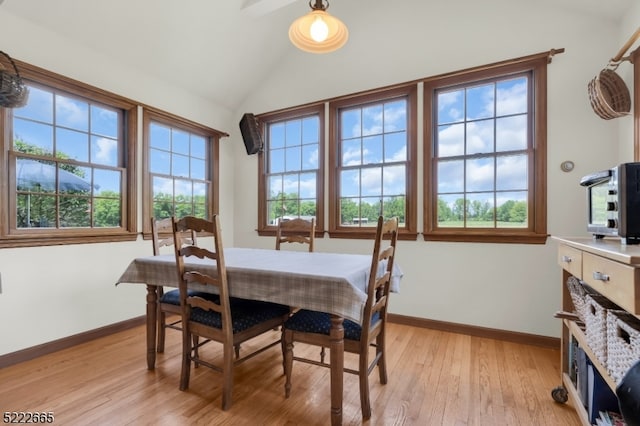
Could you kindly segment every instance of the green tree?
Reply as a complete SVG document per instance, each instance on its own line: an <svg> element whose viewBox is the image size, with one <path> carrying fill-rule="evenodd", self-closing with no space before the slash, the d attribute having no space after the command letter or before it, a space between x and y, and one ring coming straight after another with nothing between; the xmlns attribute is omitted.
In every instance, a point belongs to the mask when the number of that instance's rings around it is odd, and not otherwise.
<svg viewBox="0 0 640 426"><path fill-rule="evenodd" d="M498 207L497 212L497 218L496 216L497 221L502 222L509 222L511 218L511 211L516 202L513 200L507 200L507 201L502 204L502 205Z"/></svg>
<svg viewBox="0 0 640 426"><path fill-rule="evenodd" d="M452 208L452 219L455 220L460 221L464 220L464 219L466 215L466 209L465 200L462 198L458 198L460 199L456 199Z"/></svg>
<svg viewBox="0 0 640 426"><path fill-rule="evenodd" d="M315 201L305 201L300 203L300 215L303 216L316 216L316 205Z"/></svg>
<svg viewBox="0 0 640 426"><path fill-rule="evenodd" d="M383 213L386 218L394 217L394 216L398 217L399 223L404 223L405 221L406 208L405 197L403 196L396 196L398 197L393 197L389 200L385 201L383 207Z"/></svg>
<svg viewBox="0 0 640 426"><path fill-rule="evenodd" d="M483 221L492 220L493 216L493 210L488 202L482 202L478 200L474 200L470 202L470 206L469 211L470 211L469 218L473 220L479 221Z"/></svg>
<svg viewBox="0 0 640 426"><path fill-rule="evenodd" d="M452 211L451 209L444 199L440 198L439 197L437 201L438 205L438 221L441 222L449 221L453 220L454 216Z"/></svg>
<svg viewBox="0 0 640 426"><path fill-rule="evenodd" d="M515 202L509 212L509 216L510 222L519 223L525 223L527 218L527 206L526 202L522 201L517 201L519 202Z"/></svg>
<svg viewBox="0 0 640 426"><path fill-rule="evenodd" d="M298 197L296 193L289 194L279 193L274 197L273 197L270 203L269 219L272 224L277 218L285 216L301 216Z"/></svg>
<svg viewBox="0 0 640 426"><path fill-rule="evenodd" d="M97 198L95 201L94 210L94 227L117 227L121 225L121 207L119 194L113 191L104 191L100 193L101 198Z"/></svg>
<svg viewBox="0 0 640 426"><path fill-rule="evenodd" d="M341 216L340 220L341 224L351 224L353 219L360 217L360 213L359 206L351 199L344 199L344 198L340 200L340 210Z"/></svg>

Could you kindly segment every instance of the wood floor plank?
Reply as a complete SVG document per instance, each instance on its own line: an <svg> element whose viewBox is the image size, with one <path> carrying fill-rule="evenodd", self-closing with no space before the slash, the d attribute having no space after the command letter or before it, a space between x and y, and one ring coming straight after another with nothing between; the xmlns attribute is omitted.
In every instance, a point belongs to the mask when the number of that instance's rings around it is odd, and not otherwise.
<svg viewBox="0 0 640 426"><path fill-rule="evenodd" d="M168 331L165 353L158 355L154 372L146 369L144 327L137 327L0 370L0 410L5 411L53 411L57 424L72 425L194 425L327 425L330 421L329 369L294 362L291 398L285 398L281 355L278 347L236 367L232 408L225 412L220 409L221 397L220 374L203 367L193 368L189 390L179 392L181 338L177 332ZM560 425L580 425L579 420L571 406L554 403L549 393L560 381L558 350L389 323L387 345L389 383L381 386L377 370L369 376L373 414L368 425ZM362 425L357 376L345 374L343 416L344 425ZM318 355L318 348L297 344L294 352L305 356ZM208 358L220 359L220 346L208 345L202 349ZM355 366L356 358L346 353L345 364ZM279 338L275 331L261 340ZM250 342L242 350L250 350Z"/></svg>

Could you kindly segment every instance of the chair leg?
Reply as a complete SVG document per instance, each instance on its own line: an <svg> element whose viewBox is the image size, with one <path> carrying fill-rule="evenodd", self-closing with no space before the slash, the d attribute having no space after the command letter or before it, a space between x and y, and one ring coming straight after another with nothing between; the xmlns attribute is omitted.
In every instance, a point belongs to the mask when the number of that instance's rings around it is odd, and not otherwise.
<svg viewBox="0 0 640 426"><path fill-rule="evenodd" d="M163 353L165 345L165 330L166 316L164 312L160 310L159 306L158 304L157 323L157 353Z"/></svg>
<svg viewBox="0 0 640 426"><path fill-rule="evenodd" d="M325 347L323 346L321 347L320 356L320 362L323 363L324 363L325 357Z"/></svg>
<svg viewBox="0 0 640 426"><path fill-rule="evenodd" d="M371 409L369 392L368 369L368 353L366 349L360 353L359 360L359 379L360 393L362 416L364 420L370 419L371 415Z"/></svg>
<svg viewBox="0 0 640 426"><path fill-rule="evenodd" d="M234 348L235 348L235 358L238 359L240 358L240 344L236 344Z"/></svg>
<svg viewBox="0 0 640 426"><path fill-rule="evenodd" d="M182 359L181 376L179 389L182 391L188 389L190 374L191 354L192 346L191 348L192 337L188 331L184 329L188 325L183 324L183 330L182 334L183 338Z"/></svg>
<svg viewBox="0 0 640 426"><path fill-rule="evenodd" d="M286 362L285 360L286 352L285 335L285 331L283 327L281 330L281 341L282 361L283 373L286 377Z"/></svg>
<svg viewBox="0 0 640 426"><path fill-rule="evenodd" d="M157 340L156 353L163 353L165 344L165 331L166 317L165 313L161 310L160 305L160 301L164 294L164 289L162 286L158 286L156 292L157 290L157 309L156 313L157 323Z"/></svg>
<svg viewBox="0 0 640 426"><path fill-rule="evenodd" d="M285 397L289 399L291 388L291 380L293 360L293 332L290 330L283 330L282 336L283 354L284 363L285 381Z"/></svg>
<svg viewBox="0 0 640 426"><path fill-rule="evenodd" d="M376 342L376 357L378 352L380 353L380 357L377 364L378 366L380 382L383 385L387 383L386 353L385 348L385 339L384 328L377 337Z"/></svg>
<svg viewBox="0 0 640 426"><path fill-rule="evenodd" d="M234 356L234 346L231 344L225 344L223 350L223 383L222 406L222 410L227 410L231 407L232 403L233 378Z"/></svg>
<svg viewBox="0 0 640 426"><path fill-rule="evenodd" d="M200 364L198 361L199 361L199 336L194 334L195 335L192 335L193 354L194 368L198 368Z"/></svg>

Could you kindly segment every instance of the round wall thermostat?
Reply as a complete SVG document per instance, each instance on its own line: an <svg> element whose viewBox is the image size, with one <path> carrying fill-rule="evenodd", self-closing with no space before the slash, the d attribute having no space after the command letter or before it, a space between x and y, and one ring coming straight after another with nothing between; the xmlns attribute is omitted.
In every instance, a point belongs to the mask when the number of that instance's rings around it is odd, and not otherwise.
<svg viewBox="0 0 640 426"><path fill-rule="evenodd" d="M565 161L561 163L561 170L565 172L569 172L573 170L575 165L574 164L572 161Z"/></svg>

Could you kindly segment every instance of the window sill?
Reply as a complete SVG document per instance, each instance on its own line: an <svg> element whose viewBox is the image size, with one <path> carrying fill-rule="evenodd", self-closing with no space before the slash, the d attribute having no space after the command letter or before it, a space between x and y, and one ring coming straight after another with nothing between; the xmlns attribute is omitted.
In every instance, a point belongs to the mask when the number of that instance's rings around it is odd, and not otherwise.
<svg viewBox="0 0 640 426"><path fill-rule="evenodd" d="M511 233L486 232L478 231L468 231L464 232L458 231L454 232L448 231L433 232L423 233L423 237L425 241L460 242L489 243L528 244L545 244L549 234L539 234L531 232Z"/></svg>
<svg viewBox="0 0 640 426"><path fill-rule="evenodd" d="M376 227L366 228L367 229L354 230L350 229L329 231L330 238L343 239L374 239L376 232ZM411 241L416 241L418 233L414 232L400 230L398 233L398 240Z"/></svg>
<svg viewBox="0 0 640 426"><path fill-rule="evenodd" d="M124 233L120 234L96 235L92 236L88 235L78 236L50 236L46 237L41 235L37 236L31 235L19 237L15 236L0 239L0 248L36 247L45 246L79 244L120 242L129 241L135 241L137 238L137 233Z"/></svg>

